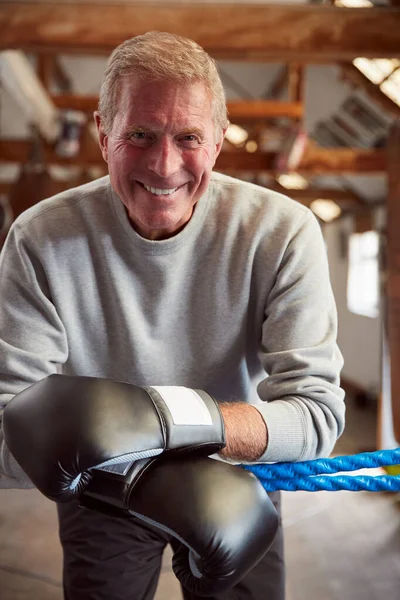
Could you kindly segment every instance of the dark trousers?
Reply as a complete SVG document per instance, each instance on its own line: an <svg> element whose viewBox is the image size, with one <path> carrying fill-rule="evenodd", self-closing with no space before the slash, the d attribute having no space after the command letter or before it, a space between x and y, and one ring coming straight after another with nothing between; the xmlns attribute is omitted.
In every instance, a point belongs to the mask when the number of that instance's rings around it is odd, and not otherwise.
<svg viewBox="0 0 400 600"><path fill-rule="evenodd" d="M58 505L60 536L64 554L64 562L63 575L65 600L149 600L153 599L158 583L163 552L166 545L171 544L173 550L177 542L173 537L136 519L120 519L80 508L76 503ZM272 547L262 560L237 585L227 592L213 596L210 600L284 600L284 568L282 528L280 527ZM274 492L269 495L280 513L280 492ZM185 600L200 600L200 598L181 588Z"/></svg>

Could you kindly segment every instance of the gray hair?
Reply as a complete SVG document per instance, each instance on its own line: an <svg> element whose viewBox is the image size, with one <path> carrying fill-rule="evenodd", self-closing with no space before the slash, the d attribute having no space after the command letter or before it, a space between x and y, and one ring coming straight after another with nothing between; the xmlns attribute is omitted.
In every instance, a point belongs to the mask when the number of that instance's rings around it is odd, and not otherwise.
<svg viewBox="0 0 400 600"><path fill-rule="evenodd" d="M218 71L216 63L204 50L200 45L190 39L165 32L152 31L145 34L134 37L125 41L114 50L109 59L100 90L99 105L99 112L104 132L109 134L118 108L118 96L119 84L122 77L132 75L138 75L144 79L155 80L170 80L185 84L197 82L203 82L206 88L211 94L214 124L219 134L229 125L227 113L225 92Z"/></svg>

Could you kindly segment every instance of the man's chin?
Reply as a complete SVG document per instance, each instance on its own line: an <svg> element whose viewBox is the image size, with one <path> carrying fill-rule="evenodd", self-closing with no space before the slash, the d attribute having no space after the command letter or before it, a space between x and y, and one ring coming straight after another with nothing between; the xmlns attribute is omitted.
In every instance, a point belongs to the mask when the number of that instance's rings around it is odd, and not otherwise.
<svg viewBox="0 0 400 600"><path fill-rule="evenodd" d="M174 218L170 215L165 215L162 219L159 215L156 219L154 216L138 220L134 215L132 216L128 213L130 221L134 229L144 238L152 240L159 240L171 238L183 230L191 218L193 211L192 209L190 216L189 214L182 218Z"/></svg>

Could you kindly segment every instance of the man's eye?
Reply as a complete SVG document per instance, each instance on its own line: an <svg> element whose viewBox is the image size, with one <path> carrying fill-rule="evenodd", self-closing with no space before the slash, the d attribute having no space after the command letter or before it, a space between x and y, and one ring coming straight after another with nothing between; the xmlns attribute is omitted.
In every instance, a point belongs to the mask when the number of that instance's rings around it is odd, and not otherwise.
<svg viewBox="0 0 400 600"><path fill-rule="evenodd" d="M197 136L193 134L189 134L182 136L181 141L183 143L191 146L195 145L199 143L199 140Z"/></svg>
<svg viewBox="0 0 400 600"><path fill-rule="evenodd" d="M130 134L129 138L132 144L137 146L140 147L148 147L152 142L152 137L148 132L142 131L137 131Z"/></svg>

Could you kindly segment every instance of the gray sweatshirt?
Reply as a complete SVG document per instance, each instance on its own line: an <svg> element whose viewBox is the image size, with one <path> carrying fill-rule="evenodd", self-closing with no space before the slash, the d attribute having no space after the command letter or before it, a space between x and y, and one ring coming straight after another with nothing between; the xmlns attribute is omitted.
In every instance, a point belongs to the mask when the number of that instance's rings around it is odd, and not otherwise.
<svg viewBox="0 0 400 600"><path fill-rule="evenodd" d="M10 231L0 259L0 408L18 392L52 373L108 378L140 385L179 385L203 389L222 401L243 401L254 404L265 420L270 438L262 462L306 460L329 454L344 425L344 394L338 383L343 360L336 344L336 310L330 285L326 252L319 224L309 209L280 194L214 172L207 193L199 201L187 226L174 237L156 242L141 237L131 226L124 207L105 177L41 202L18 217ZM31 484L6 448L0 428L0 487L25 487Z"/></svg>

